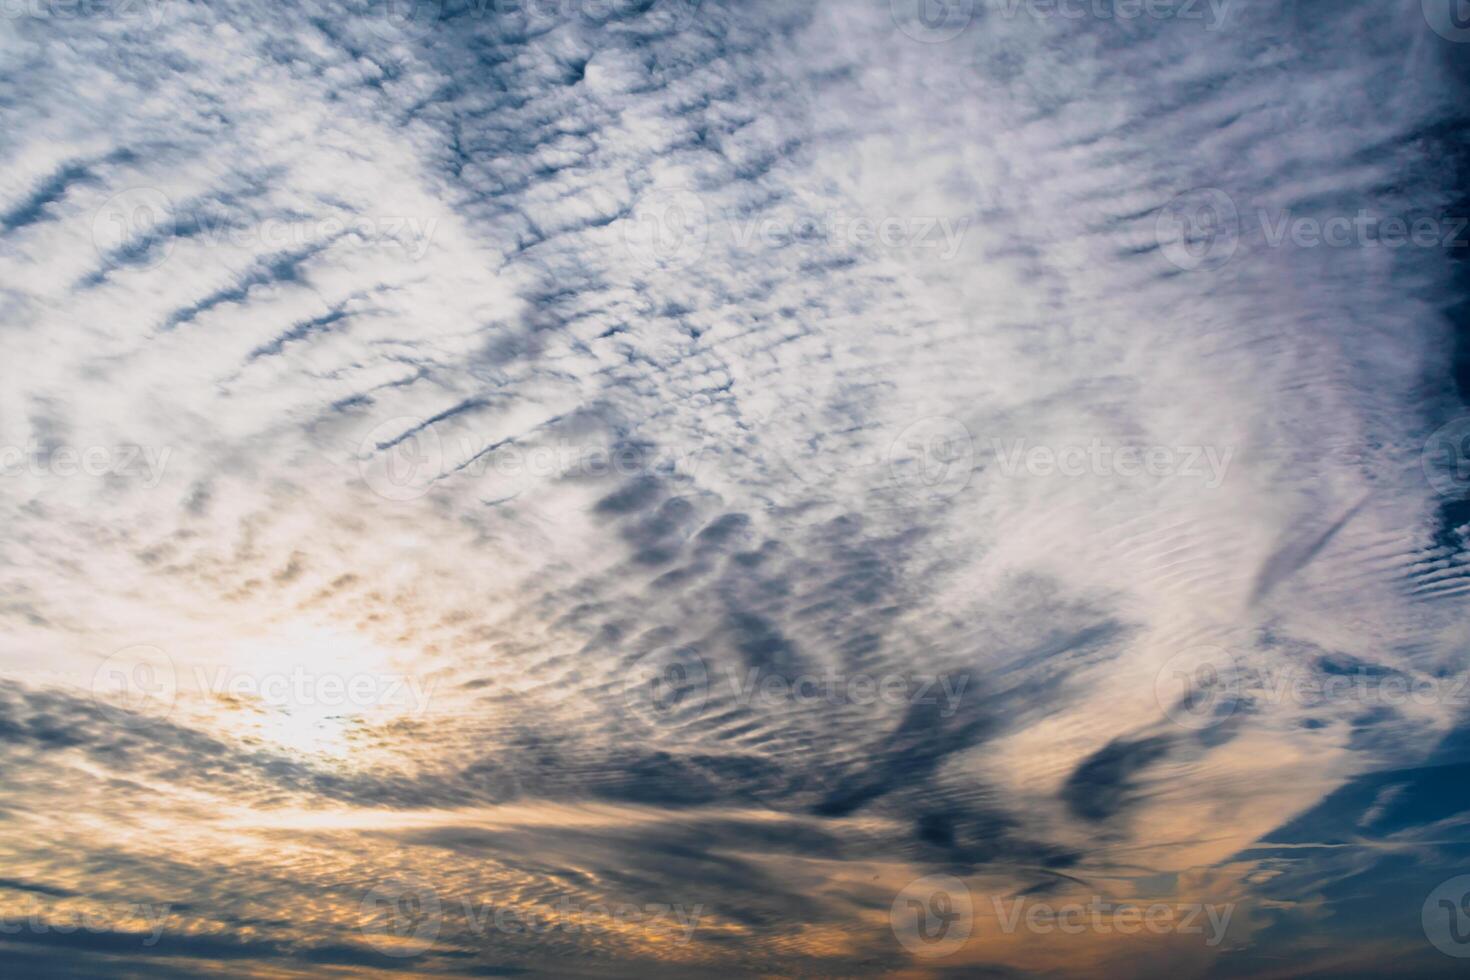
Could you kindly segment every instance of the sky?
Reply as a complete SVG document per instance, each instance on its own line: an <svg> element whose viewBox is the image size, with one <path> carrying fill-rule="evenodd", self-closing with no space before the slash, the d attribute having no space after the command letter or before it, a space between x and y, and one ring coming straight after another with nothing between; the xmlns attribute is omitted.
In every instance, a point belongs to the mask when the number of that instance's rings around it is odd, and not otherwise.
<svg viewBox="0 0 1470 980"><path fill-rule="evenodd" d="M1462 976L1470 955L1470 494L1470 17L1463 0L373 0L0 0L0 972L14 977L1279 977Z"/></svg>

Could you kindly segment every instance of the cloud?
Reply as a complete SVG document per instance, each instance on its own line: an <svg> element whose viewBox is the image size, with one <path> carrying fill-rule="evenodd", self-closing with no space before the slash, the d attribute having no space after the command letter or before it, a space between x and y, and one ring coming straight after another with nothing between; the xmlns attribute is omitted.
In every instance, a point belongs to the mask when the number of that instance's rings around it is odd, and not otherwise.
<svg viewBox="0 0 1470 980"><path fill-rule="evenodd" d="M0 830L21 860L0 884L0 909L38 901L47 915L169 901L169 953L134 948L129 929L4 936L0 954L22 972L220 970L411 969L462 975L921 971L883 921L903 886L929 872L962 875L977 895L1074 889L1291 906L1287 925L1241 934L1238 949L1312 958L1311 929L1351 942L1353 918L1318 915L1312 894L1341 894L1389 841L1411 856L1383 873L1410 896L1447 850L1433 836L1460 819L1444 745L1463 725L1465 536L1454 439L1429 437L1464 414L1463 265L1451 244L1413 244L1415 222L1449 233L1462 211L1464 58L1411 4L1151 5L1148 12L979 1L938 27L893 4L614 2L263 5L242 2L27 6L1 40L0 359L24 367L0 390L1 594L0 764L8 777ZM709 917L685 945L642 925L533 937L475 931L484 896L524 913L569 902L705 904ZM1088 948L972 946L932 971L1193 970L1203 952L1088 938ZM362 900L379 882L425 879L448 912L435 944L414 954L362 932ZM1378 956L1415 940L1412 924L1373 933Z"/></svg>

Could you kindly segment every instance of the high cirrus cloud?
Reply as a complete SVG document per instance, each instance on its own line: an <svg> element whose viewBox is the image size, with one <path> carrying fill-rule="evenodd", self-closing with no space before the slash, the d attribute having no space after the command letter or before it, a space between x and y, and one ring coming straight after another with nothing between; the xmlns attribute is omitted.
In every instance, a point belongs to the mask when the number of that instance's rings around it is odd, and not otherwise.
<svg viewBox="0 0 1470 980"><path fill-rule="evenodd" d="M1336 968L1322 935L1362 963L1451 972L1430 892L1453 874L1465 703L1462 271L1464 41L1432 3L744 3L687 0L261 4L254 2L18 3L0 12L0 358L12 367L0 392L3 812L2 959L33 975L351 974L666 975L1169 971ZM1161 908L1158 931L995 929L992 909L1063 909ZM1379 915L1352 888L1355 874L1381 884L1395 913ZM941 948L917 938L962 917L972 938ZM1208 945L1181 923L1216 923Z"/></svg>

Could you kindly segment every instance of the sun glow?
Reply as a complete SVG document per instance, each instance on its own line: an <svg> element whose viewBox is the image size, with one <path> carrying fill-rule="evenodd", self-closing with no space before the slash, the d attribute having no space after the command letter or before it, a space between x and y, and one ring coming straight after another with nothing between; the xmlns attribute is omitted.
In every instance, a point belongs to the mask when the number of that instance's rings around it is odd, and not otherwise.
<svg viewBox="0 0 1470 980"><path fill-rule="evenodd" d="M244 740L258 741L304 754L346 757L354 748L354 737L377 725L421 715L427 710L431 686L423 677L405 669L406 655L388 650L354 632L329 625L297 622L232 645L224 659L190 665L180 681L181 692L188 691L188 711L205 716L201 720Z"/></svg>

